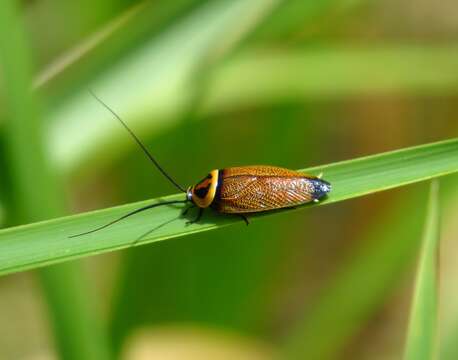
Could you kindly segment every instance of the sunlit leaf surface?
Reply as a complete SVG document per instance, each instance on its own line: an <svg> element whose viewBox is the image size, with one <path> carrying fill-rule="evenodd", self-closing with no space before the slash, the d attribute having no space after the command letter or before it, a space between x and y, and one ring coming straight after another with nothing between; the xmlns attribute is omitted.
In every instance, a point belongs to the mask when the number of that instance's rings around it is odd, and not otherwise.
<svg viewBox="0 0 458 360"><path fill-rule="evenodd" d="M189 218L195 216L192 211L186 216L181 215L182 205L163 206L138 215L104 230L85 236L69 238L69 236L85 232L116 219L130 211L155 201L185 199L183 194L159 199L116 207L4 230L0 232L0 272L5 273L32 268L75 258L157 241L169 239L189 234L223 227L241 221L237 217L218 214L208 210L199 224L186 225ZM333 189L328 198L320 204L328 204L452 173L458 171L458 139L445 141L361 158L303 170L315 174L323 173L325 179L332 183ZM273 212L250 217L253 220L276 213ZM141 235L151 232L139 242L135 242ZM298 210L310 208L316 205L307 205Z"/></svg>

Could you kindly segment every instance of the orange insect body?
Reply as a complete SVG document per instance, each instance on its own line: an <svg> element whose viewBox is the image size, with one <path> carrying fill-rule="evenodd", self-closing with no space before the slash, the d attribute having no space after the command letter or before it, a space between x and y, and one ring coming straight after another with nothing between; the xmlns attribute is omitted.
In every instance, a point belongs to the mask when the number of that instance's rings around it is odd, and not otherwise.
<svg viewBox="0 0 458 360"><path fill-rule="evenodd" d="M330 184L318 177L283 168L270 166L247 166L229 168L211 171L209 175L196 185L191 187L187 191L187 199L201 208L211 207L219 212L237 214L258 212L297 206L313 201L317 201L326 195L331 189Z"/></svg>

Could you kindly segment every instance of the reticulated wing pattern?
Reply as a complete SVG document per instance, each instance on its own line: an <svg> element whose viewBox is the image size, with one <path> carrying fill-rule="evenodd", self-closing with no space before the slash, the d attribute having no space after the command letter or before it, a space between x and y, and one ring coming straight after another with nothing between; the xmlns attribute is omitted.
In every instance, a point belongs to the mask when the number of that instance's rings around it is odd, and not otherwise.
<svg viewBox="0 0 458 360"><path fill-rule="evenodd" d="M221 197L228 200L237 198L243 194L249 191L251 185L258 180L256 176L248 175L250 176L241 175L243 176L234 176L225 178L221 193Z"/></svg>
<svg viewBox="0 0 458 360"><path fill-rule="evenodd" d="M296 177L303 177L308 175L303 174L296 171L284 168L272 166L264 165L253 165L251 166L235 167L223 169L225 176L229 178L236 176L273 176ZM313 177L312 175L308 177Z"/></svg>
<svg viewBox="0 0 458 360"><path fill-rule="evenodd" d="M235 213L256 212L295 206L312 201L313 186L308 178L304 177L264 176L235 176L230 178L226 178L222 187L219 208L220 212Z"/></svg>

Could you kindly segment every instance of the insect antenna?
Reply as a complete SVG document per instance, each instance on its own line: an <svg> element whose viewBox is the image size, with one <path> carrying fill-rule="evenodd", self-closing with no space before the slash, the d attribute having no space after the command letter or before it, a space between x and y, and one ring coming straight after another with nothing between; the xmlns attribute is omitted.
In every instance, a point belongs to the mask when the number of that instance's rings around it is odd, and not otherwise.
<svg viewBox="0 0 458 360"><path fill-rule="evenodd" d="M163 169L141 141L114 110L112 109L104 102L91 90L88 90L94 98L105 107L108 111L112 113L114 117L118 119L123 126L129 133L140 147L146 155L150 160L163 175L178 189L186 194L186 190L181 186Z"/></svg>
<svg viewBox="0 0 458 360"><path fill-rule="evenodd" d="M104 225L89 231L82 233L70 236L69 237L69 238L73 238L93 233L106 228L127 218L131 216L152 208L158 207L158 206L174 204L185 203L189 201L187 200L178 200L174 201L171 201L159 203L151 204L135 210L128 213L115 220L112 221Z"/></svg>

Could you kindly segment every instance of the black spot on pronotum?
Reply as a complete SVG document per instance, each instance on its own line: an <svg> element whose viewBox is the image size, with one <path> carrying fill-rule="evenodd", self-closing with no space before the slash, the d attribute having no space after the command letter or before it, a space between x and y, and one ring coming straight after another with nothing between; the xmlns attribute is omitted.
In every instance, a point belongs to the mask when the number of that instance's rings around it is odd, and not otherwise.
<svg viewBox="0 0 458 360"><path fill-rule="evenodd" d="M194 194L199 197L199 198L204 199L208 193L211 185L211 183L204 187L196 187L194 190Z"/></svg>
<svg viewBox="0 0 458 360"><path fill-rule="evenodd" d="M194 194L198 197L202 199L204 199L208 193L210 188L212 184L212 174L208 174L205 178L198 183L194 188Z"/></svg>

